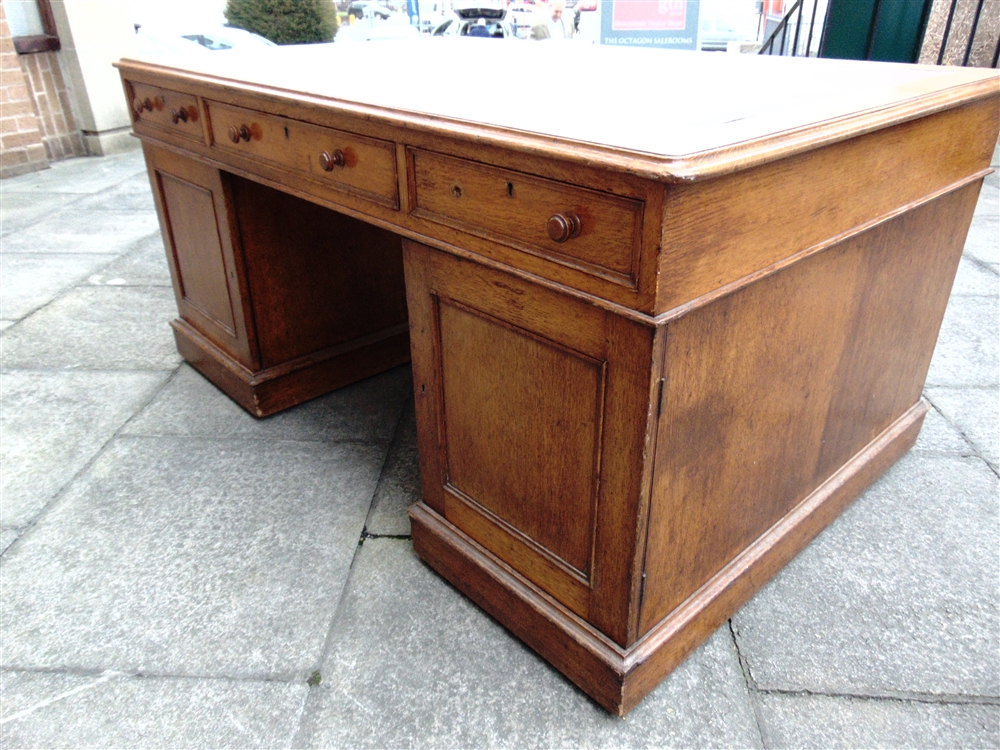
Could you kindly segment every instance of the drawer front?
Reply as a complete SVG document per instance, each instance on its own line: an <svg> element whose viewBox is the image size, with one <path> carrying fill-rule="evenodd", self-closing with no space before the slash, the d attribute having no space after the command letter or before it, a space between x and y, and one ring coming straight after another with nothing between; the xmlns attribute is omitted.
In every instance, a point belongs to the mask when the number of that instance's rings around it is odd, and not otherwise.
<svg viewBox="0 0 1000 750"><path fill-rule="evenodd" d="M409 162L413 175L410 211L413 215L450 226L633 288L637 286L642 230L643 202L527 174L413 148L409 153Z"/></svg>
<svg viewBox="0 0 1000 750"><path fill-rule="evenodd" d="M289 169L334 188L358 194L398 210L398 185L394 143L305 123L299 121L215 102L207 102L212 135L212 148L221 152L239 155L283 169Z"/></svg>
<svg viewBox="0 0 1000 750"><path fill-rule="evenodd" d="M155 132L165 132L194 140L204 143L204 134L201 114L196 96L141 83L129 83L131 98L130 104L134 123L137 131L149 129Z"/></svg>

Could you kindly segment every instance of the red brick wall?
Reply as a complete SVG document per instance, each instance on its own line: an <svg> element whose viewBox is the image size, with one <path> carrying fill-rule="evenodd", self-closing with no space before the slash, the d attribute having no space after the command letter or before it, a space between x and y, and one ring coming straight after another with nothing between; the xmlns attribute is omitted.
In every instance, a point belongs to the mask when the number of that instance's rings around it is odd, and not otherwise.
<svg viewBox="0 0 1000 750"><path fill-rule="evenodd" d="M0 178L20 174L48 167L47 155L33 101L32 94L15 50L3 7L0 2Z"/></svg>
<svg viewBox="0 0 1000 750"><path fill-rule="evenodd" d="M68 92L55 51L20 55L19 60L33 98L42 139L49 161L56 161L73 156L81 156L86 154L83 140L74 120Z"/></svg>

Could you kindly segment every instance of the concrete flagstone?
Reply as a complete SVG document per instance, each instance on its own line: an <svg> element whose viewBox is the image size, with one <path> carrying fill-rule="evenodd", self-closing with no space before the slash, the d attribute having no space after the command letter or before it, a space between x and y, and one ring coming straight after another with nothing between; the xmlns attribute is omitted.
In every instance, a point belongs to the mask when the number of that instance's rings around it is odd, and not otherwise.
<svg viewBox="0 0 1000 750"><path fill-rule="evenodd" d="M13 542L18 538L19 534L15 529L5 529L0 531L0 555L2 555Z"/></svg>
<svg viewBox="0 0 1000 750"><path fill-rule="evenodd" d="M88 194L62 193L43 194L11 192L8 187L12 180L5 180L0 191L0 237L14 233L44 219L56 211L84 198ZM2 241L0 241L0 252L2 252Z"/></svg>
<svg viewBox="0 0 1000 750"><path fill-rule="evenodd" d="M980 452L983 457L996 469L1000 468L1000 390L993 388L975 388L958 389L942 388L930 388L927 392L928 397Z"/></svg>
<svg viewBox="0 0 1000 750"><path fill-rule="evenodd" d="M181 361L168 322L178 315L173 290L160 287L82 287L72 289L3 334L3 368L8 369L117 369L174 370Z"/></svg>
<svg viewBox="0 0 1000 750"><path fill-rule="evenodd" d="M997 385L997 375L1000 370L1000 297L955 295L950 298L927 377L927 387L939 386L960 387Z"/></svg>
<svg viewBox="0 0 1000 750"><path fill-rule="evenodd" d="M928 703L924 702L799 695L767 694L762 697L761 715L765 734L772 748L831 750L842 747L846 750L886 748L938 748L945 750L984 748L997 748L1000 735L1000 709L994 705Z"/></svg>
<svg viewBox="0 0 1000 750"><path fill-rule="evenodd" d="M297 747L448 748L519 748L760 747L760 738L746 686L728 627L722 628L623 720L606 713L539 657L419 561L407 540L367 539L360 550L334 625L332 640L319 687L310 693L303 728L295 743Z"/></svg>
<svg viewBox="0 0 1000 750"><path fill-rule="evenodd" d="M965 295L996 296L1000 291L1000 278L988 265L967 257L962 258L952 291L952 295Z"/></svg>
<svg viewBox="0 0 1000 750"><path fill-rule="evenodd" d="M981 459L910 454L902 459L733 618L739 646L757 686L763 690L897 697L903 695L999 697L1000 693L1000 553L996 540L1000 519L996 476Z"/></svg>
<svg viewBox="0 0 1000 750"><path fill-rule="evenodd" d="M162 286L171 287L171 279L161 234L157 232L138 241L130 251L100 269L99 273L88 276L84 283L91 285L132 286Z"/></svg>
<svg viewBox="0 0 1000 750"><path fill-rule="evenodd" d="M967 455L971 455L974 449L971 445L963 436L937 409L932 407L926 416L916 443L912 450L916 452L928 452Z"/></svg>
<svg viewBox="0 0 1000 750"><path fill-rule="evenodd" d="M402 536L409 535L411 531L407 508L422 497L414 402L411 397L407 402L380 478L379 482L366 523L366 530L369 534Z"/></svg>
<svg viewBox="0 0 1000 750"><path fill-rule="evenodd" d="M4 253L84 253L117 254L124 252L134 243L159 231L157 215L154 210L136 211L102 211L78 209L75 204L19 231L5 236L0 247Z"/></svg>
<svg viewBox="0 0 1000 750"><path fill-rule="evenodd" d="M963 252L965 256L973 258L982 262L995 264L1000 262L1000 218L990 214L981 214L974 217Z"/></svg>
<svg viewBox="0 0 1000 750"><path fill-rule="evenodd" d="M997 174L995 171L990 178L984 180L974 215L977 217L996 217L1000 216L1000 189L997 184Z"/></svg>
<svg viewBox="0 0 1000 750"><path fill-rule="evenodd" d="M0 254L0 316L4 319L17 319L22 318L49 302L70 286L114 260L115 255L89 254Z"/></svg>
<svg viewBox="0 0 1000 750"><path fill-rule="evenodd" d="M145 163L141 150L136 150L99 158L89 157L74 158L51 163L49 168L3 181L3 194L8 195L14 193L43 194L62 193L93 194L114 186L145 171Z"/></svg>
<svg viewBox="0 0 1000 750"><path fill-rule="evenodd" d="M30 523L37 514L96 454L115 433L166 381L168 374L157 372L50 372L14 371L4 373L2 399L0 403L0 430L3 436L0 446L0 524L5 527L20 527Z"/></svg>
<svg viewBox="0 0 1000 750"><path fill-rule="evenodd" d="M320 662L330 622L351 564L385 451L358 444L195 440L188 438L117 438L3 558L4 605L0 614L3 668L10 670L114 670L151 675L284 679L309 674Z"/></svg>
<svg viewBox="0 0 1000 750"><path fill-rule="evenodd" d="M80 201L75 207L88 210L139 211L150 211L155 210L155 204L150 187L149 180L143 165L139 173Z"/></svg>
<svg viewBox="0 0 1000 750"><path fill-rule="evenodd" d="M4 714L0 724L5 750L20 748L62 748L101 747L203 750L207 748L289 748L308 688L304 683L195 679L170 679L128 676L107 672L83 675L19 672L0 672L0 690L3 694Z"/></svg>
<svg viewBox="0 0 1000 750"><path fill-rule="evenodd" d="M126 427L122 433L134 435L196 436L234 439L364 441L388 444L395 429L403 403L412 393L412 377L407 364L261 420L252 416L186 363L179 370L176 377Z"/></svg>

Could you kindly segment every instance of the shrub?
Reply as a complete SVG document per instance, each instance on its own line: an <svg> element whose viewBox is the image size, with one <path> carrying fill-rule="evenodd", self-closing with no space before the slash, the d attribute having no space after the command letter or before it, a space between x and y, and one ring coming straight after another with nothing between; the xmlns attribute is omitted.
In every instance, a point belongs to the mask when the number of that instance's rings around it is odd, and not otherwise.
<svg viewBox="0 0 1000 750"><path fill-rule="evenodd" d="M339 27L339 21L333 0L227 0L224 14L228 24L260 35L278 44L289 44L326 42L332 40Z"/></svg>

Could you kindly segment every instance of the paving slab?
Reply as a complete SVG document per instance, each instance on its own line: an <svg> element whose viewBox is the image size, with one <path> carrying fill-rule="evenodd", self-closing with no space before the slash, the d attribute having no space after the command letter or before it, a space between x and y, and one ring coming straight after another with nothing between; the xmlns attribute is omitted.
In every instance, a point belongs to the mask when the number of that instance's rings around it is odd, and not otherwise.
<svg viewBox="0 0 1000 750"><path fill-rule="evenodd" d="M143 171L115 185L82 200L76 207L89 210L111 210L115 211L130 210L138 210L143 211L156 210L149 179L144 168Z"/></svg>
<svg viewBox="0 0 1000 750"><path fill-rule="evenodd" d="M928 397L980 452L982 456L996 468L1000 467L1000 390L996 388L970 388L964 389L932 388L927 391Z"/></svg>
<svg viewBox="0 0 1000 750"><path fill-rule="evenodd" d="M47 217L53 213L87 196L87 193L23 193L11 192L7 189L11 179L5 179L0 194L0 236L5 236L21 230Z"/></svg>
<svg viewBox="0 0 1000 750"><path fill-rule="evenodd" d="M366 523L367 533L382 535L408 536L411 532L407 508L421 499L422 495L414 402L412 398L407 401L386 460Z"/></svg>
<svg viewBox="0 0 1000 750"><path fill-rule="evenodd" d="M136 210L102 211L78 209L75 204L19 231L5 236L0 248L4 254L13 253L95 253L118 254L126 252L134 243L160 231L157 216L154 210Z"/></svg>
<svg viewBox="0 0 1000 750"><path fill-rule="evenodd" d="M761 716L764 729L774 748L815 749L820 750L868 748L940 748L944 750L983 748L997 748L1000 729L1000 707L993 705L947 704L905 701L818 696L796 696L773 694L762 696Z"/></svg>
<svg viewBox="0 0 1000 750"><path fill-rule="evenodd" d="M997 185L996 180L984 180L975 211L975 216L990 217L996 217L1000 216L1000 190Z"/></svg>
<svg viewBox="0 0 1000 750"><path fill-rule="evenodd" d="M19 536L19 532L15 529L5 529L0 532L0 555L2 555Z"/></svg>
<svg viewBox="0 0 1000 750"><path fill-rule="evenodd" d="M1000 368L1000 297L953 295L948 304L926 381L928 386L964 387L969 386L995 386Z"/></svg>
<svg viewBox="0 0 1000 750"><path fill-rule="evenodd" d="M22 321L19 325L3 333L3 367L27 369L174 370L181 361L168 322L177 315L175 298L171 289L159 287L82 287L73 289Z"/></svg>
<svg viewBox="0 0 1000 750"><path fill-rule="evenodd" d="M986 263L1000 263L1000 219L988 215L980 214L974 217L963 251L964 255Z"/></svg>
<svg viewBox="0 0 1000 750"><path fill-rule="evenodd" d="M89 276L84 283L92 285L131 286L162 286L171 287L172 284L161 234L157 232L137 242L132 250L100 269L100 273Z"/></svg>
<svg viewBox="0 0 1000 750"><path fill-rule="evenodd" d="M961 260L952 291L952 295L968 295L995 296L1000 294L1000 279L989 265L964 256Z"/></svg>
<svg viewBox="0 0 1000 750"><path fill-rule="evenodd" d="M114 260L115 255L89 254L0 254L0 315L5 319L19 319L46 304L75 283Z"/></svg>
<svg viewBox="0 0 1000 750"><path fill-rule="evenodd" d="M722 628L623 720L606 713L539 657L420 562L408 540L368 539L360 550L332 632L330 652L323 666L321 685L309 694L302 732L294 742L297 747L449 748L760 747L760 739L745 683L727 626Z"/></svg>
<svg viewBox="0 0 1000 750"><path fill-rule="evenodd" d="M392 437L403 403L412 393L412 378L409 365L402 366L263 419L254 418L194 369L185 364L179 370L176 376L124 430L126 434L140 435L195 436L238 439L328 441L356 440L388 444Z"/></svg>
<svg viewBox="0 0 1000 750"><path fill-rule="evenodd" d="M0 616L3 668L18 670L112 670L162 676L205 676L268 679L308 675L320 662L330 622L353 559L385 450L358 444L197 440L189 438L116 438L3 558L5 599Z"/></svg>
<svg viewBox="0 0 1000 750"><path fill-rule="evenodd" d="M145 170L145 163L140 147L135 150L104 157L81 157L50 163L51 168L3 180L3 191L5 195L16 193L70 193L93 194L118 184Z"/></svg>
<svg viewBox="0 0 1000 750"><path fill-rule="evenodd" d="M21 527L29 523L38 513L96 454L115 433L165 382L168 374L156 372L47 372L14 371L3 374L3 391L0 403L0 428L4 437L0 444L0 523L5 527Z"/></svg>
<svg viewBox="0 0 1000 750"><path fill-rule="evenodd" d="M1000 687L1000 554L996 531L1000 522L996 476L981 459L910 454L900 461L733 618L742 653L758 686L765 690L894 697L913 695L997 697Z"/></svg>
<svg viewBox="0 0 1000 750"><path fill-rule="evenodd" d="M926 416L920 433L913 449L914 451L965 455L971 455L974 449L958 429L953 426L937 409L932 407Z"/></svg>
<svg viewBox="0 0 1000 750"><path fill-rule="evenodd" d="M0 674L5 709L2 730L5 748L79 748L83 747L160 748L287 748L298 724L302 704L308 689L305 685L279 682L145 678L107 673L91 675L73 675L21 672L7 672Z"/></svg>

